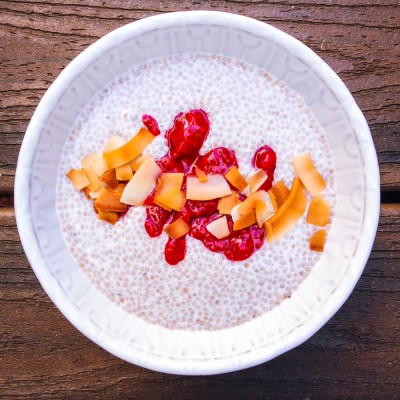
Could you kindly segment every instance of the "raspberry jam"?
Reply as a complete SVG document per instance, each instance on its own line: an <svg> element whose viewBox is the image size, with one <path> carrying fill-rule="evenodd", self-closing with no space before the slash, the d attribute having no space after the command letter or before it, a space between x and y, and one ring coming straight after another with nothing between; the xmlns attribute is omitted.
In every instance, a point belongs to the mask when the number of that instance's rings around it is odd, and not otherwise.
<svg viewBox="0 0 400 400"><path fill-rule="evenodd" d="M184 259L186 251L186 243L185 236L183 236L177 239L175 239L169 238L165 247L165 248L164 252L166 261L171 265L175 265L177 264Z"/></svg>
<svg viewBox="0 0 400 400"><path fill-rule="evenodd" d="M265 237L265 233L263 228L259 228L256 224L249 227L235 232L230 239L230 245L228 249L224 253L226 257L230 260L235 261L240 261L244 260L248 258L257 250L261 248L264 242Z"/></svg>
<svg viewBox="0 0 400 400"><path fill-rule="evenodd" d="M158 160L156 162L161 169L163 173L174 172L184 172L184 166L182 162L182 161L175 159L168 155L164 156Z"/></svg>
<svg viewBox="0 0 400 400"><path fill-rule="evenodd" d="M150 132L153 136L157 136L160 134L160 130L157 121L151 116L146 114L142 116L142 121L145 126Z"/></svg>
<svg viewBox="0 0 400 400"><path fill-rule="evenodd" d="M187 200L184 209L180 212L166 210L154 203L155 190L145 200L146 213L145 228L150 237L160 236L165 225L181 218L191 226L190 236L202 242L206 248L213 252L224 254L231 261L241 261L248 258L263 245L265 238L264 230L255 225L237 231L233 231L233 222L231 217L227 216L230 235L222 239L218 239L207 230L206 226L214 220L221 217L218 211L219 199L204 201ZM156 161L163 173L172 172L182 172L186 174L181 190L186 191L186 176L193 173L195 165L207 174L220 174L224 175L234 166L239 167L234 151L225 147L217 147L202 156L198 154L209 132L209 121L206 113L200 109L195 109L187 112L178 114L174 119L173 127L165 133L169 149L169 153ZM264 169L268 174L268 179L261 188L267 190L271 187L276 163L276 154L269 146L263 146L256 151L252 161L255 167ZM169 238L165 246L164 252L166 261L171 265L175 265L184 259L186 251L186 235L176 239ZM154 118L148 115L143 115L143 122L152 134L159 134L158 125ZM244 200L246 196L240 193L240 200Z"/></svg>
<svg viewBox="0 0 400 400"><path fill-rule="evenodd" d="M265 145L256 150L252 160L252 165L257 168L262 169L267 172L268 176L267 180L264 183L259 189L268 191L272 186L274 178L274 173L276 166L276 154L273 149L269 145Z"/></svg>
<svg viewBox="0 0 400 400"><path fill-rule="evenodd" d="M187 200L186 205L187 203L187 206L190 210L192 216L197 218L198 217L211 215L218 212L218 205L219 201L218 199L214 199L214 200L205 201Z"/></svg>
<svg viewBox="0 0 400 400"><path fill-rule="evenodd" d="M144 224L146 231L150 237L156 237L160 235L163 231L163 229L168 220L170 219L171 213L163 208L153 203L154 197L154 190L143 203L146 209L146 214L147 216Z"/></svg>
<svg viewBox="0 0 400 400"><path fill-rule="evenodd" d="M238 231L233 231L233 222L231 218L227 216L229 229L231 233L228 237L221 239L215 238L206 228L207 225L214 220L221 217L218 213L214 215L195 219L192 224L191 236L203 242L206 248L214 252L223 253L229 260L236 261L241 261L250 257L254 252L262 246L265 236L264 230L255 225L249 227Z"/></svg>
<svg viewBox="0 0 400 400"><path fill-rule="evenodd" d="M191 165L198 155L199 151L208 135L209 129L209 122L207 114L202 109L197 109L184 113L178 114L174 119L173 127L165 133L171 157L182 161L189 165Z"/></svg>
<svg viewBox="0 0 400 400"><path fill-rule="evenodd" d="M213 149L204 155L203 156L199 156L195 163L195 165L207 174L226 174L230 168L234 166L238 167L237 158L236 160L235 152L225 147L218 147Z"/></svg>

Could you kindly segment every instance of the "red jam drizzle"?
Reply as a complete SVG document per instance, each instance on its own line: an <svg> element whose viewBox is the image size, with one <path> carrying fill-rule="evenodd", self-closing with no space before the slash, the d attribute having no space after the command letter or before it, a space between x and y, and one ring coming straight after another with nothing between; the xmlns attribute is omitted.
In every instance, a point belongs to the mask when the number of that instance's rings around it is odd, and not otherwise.
<svg viewBox="0 0 400 400"><path fill-rule="evenodd" d="M234 166L238 167L236 156L234 151L229 149L225 147L218 147L213 149L204 155L203 156L199 156L195 163L195 165L207 174L220 174L225 175L228 171L228 170Z"/></svg>
<svg viewBox="0 0 400 400"><path fill-rule="evenodd" d="M181 237L176 239L169 238L166 244L164 253L166 261L171 265L175 265L184 259L186 251L186 242L185 235Z"/></svg>
<svg viewBox="0 0 400 400"><path fill-rule="evenodd" d="M264 183L259 189L267 191L271 189L274 178L274 173L276 166L276 154L272 148L267 145L265 145L257 149L253 157L252 162L252 166L257 168L262 169L267 172L268 176L267 180Z"/></svg>
<svg viewBox="0 0 400 400"><path fill-rule="evenodd" d="M196 217L195 218L203 216L208 216L218 212L218 205L219 201L218 199L214 199L214 200L205 201L187 200L186 204L188 207L191 213L192 217Z"/></svg>
<svg viewBox="0 0 400 400"><path fill-rule="evenodd" d="M220 217L219 213L214 215L207 217L198 218L193 221L190 236L202 241L206 248L207 248L211 251L224 254L229 260L236 261L241 261L248 258L257 250L262 246L265 236L264 230L255 225L249 227L238 231L233 231L233 221L229 216L227 217L229 229L231 233L228 237L221 239L216 238L205 228L209 223Z"/></svg>
<svg viewBox="0 0 400 400"><path fill-rule="evenodd" d="M181 160L190 166L196 158L209 132L209 122L207 114L202 109L195 109L185 113L179 113L174 119L173 127L166 132L165 135L168 144L170 156L175 159Z"/></svg>
<svg viewBox="0 0 400 400"><path fill-rule="evenodd" d="M241 261L248 258L263 245L265 238L265 231L256 225L237 231L233 231L233 222L230 216L227 216L230 233L228 237L221 239L216 238L205 228L209 223L222 216L218 213L219 199L204 201L187 200L184 209L180 212L170 212L154 204L154 190L148 197L144 203L147 217L144 224L146 231L150 237L160 236L165 225L181 218L191 226L190 236L202 242L207 249L223 254L231 261ZM207 114L202 109L195 109L187 112L178 114L174 119L173 127L165 133L169 149L169 153L156 161L163 173L172 172L185 172L185 178L181 190L186 191L186 176L193 173L195 165L207 174L225 174L234 166L238 167L235 152L225 147L217 147L202 156L198 154L209 132L209 122ZM276 154L269 146L264 146L257 150L253 158L253 166L264 169L268 174L269 178L262 188L267 190L271 187L276 163ZM184 259L186 251L186 235L176 239L169 238L166 244L164 252L166 261L171 265L175 265ZM159 134L158 124L154 118L145 114L142 119L146 127L155 135ZM246 197L241 193L240 197L243 201Z"/></svg>
<svg viewBox="0 0 400 400"><path fill-rule="evenodd" d="M167 154L158 160L156 162L162 171L163 173L174 172L184 172L184 166L182 162L182 161L173 158Z"/></svg>
<svg viewBox="0 0 400 400"><path fill-rule="evenodd" d="M144 203L145 208L147 217L145 221L144 226L146 231L150 237L155 237L160 236L163 231L163 228L167 222L170 218L170 212L159 206L153 203L155 192L153 191L147 198Z"/></svg>
<svg viewBox="0 0 400 400"><path fill-rule="evenodd" d="M157 136L160 134L160 130L157 122L154 117L145 114L145 115L142 116L142 121L145 126L153 135L153 136Z"/></svg>

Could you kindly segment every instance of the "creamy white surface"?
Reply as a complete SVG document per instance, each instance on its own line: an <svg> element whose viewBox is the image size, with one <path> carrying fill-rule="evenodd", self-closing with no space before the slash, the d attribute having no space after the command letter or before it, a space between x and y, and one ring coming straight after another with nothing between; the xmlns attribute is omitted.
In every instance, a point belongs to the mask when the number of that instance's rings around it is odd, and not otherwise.
<svg viewBox="0 0 400 400"><path fill-rule="evenodd" d="M310 152L317 167L329 185L323 193L333 207L335 201L333 163L324 135L314 116L300 98L280 81L247 64L219 56L189 55L153 61L149 64L137 67L119 77L98 93L78 118L64 147L59 169L57 192L57 209L63 233L72 253L88 277L98 289L126 310L153 323L175 329L218 329L240 324L266 312L278 304L298 286L318 259L320 254L309 251L309 238L316 228L305 223L305 215L286 237L273 244L267 243L247 260L240 262L231 262L222 255L208 251L201 242L188 237L186 259L175 267L169 266L164 259L164 246L168 237L148 238L144 228L145 211L143 207L130 209L126 217L113 226L97 219L91 202L75 190L65 174L71 167L78 168L83 157L94 151L101 151L110 137L118 133L127 141L141 127L141 114L150 114L156 118L163 133L170 127L176 113L194 108L203 108L208 114L211 125L210 132L201 154L217 146L225 146L236 151L240 169L244 175L251 172L251 159L256 149L265 144L270 145L278 155L274 182L283 179L289 188L295 174L291 159L291 155L305 151ZM160 134L146 151L156 158L167 152L165 140Z"/></svg>

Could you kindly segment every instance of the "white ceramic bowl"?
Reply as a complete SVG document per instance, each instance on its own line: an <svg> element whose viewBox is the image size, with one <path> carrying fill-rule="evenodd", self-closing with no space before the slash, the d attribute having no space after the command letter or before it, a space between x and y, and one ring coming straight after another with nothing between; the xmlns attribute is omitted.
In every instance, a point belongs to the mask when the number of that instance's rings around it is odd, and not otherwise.
<svg viewBox="0 0 400 400"><path fill-rule="evenodd" d="M34 271L46 292L68 320L93 341L118 357L144 367L169 373L198 375L228 372L256 365L271 359L301 344L325 324L346 300L360 276L370 253L377 227L379 212L379 176L376 154L366 121L343 82L317 55L299 41L271 26L249 18L225 13L196 11L166 14L148 18L126 25L107 35L88 48L69 64L46 92L31 120L22 145L18 162L15 187L15 205L18 228L23 246ZM300 94L313 111L325 131L335 164L337 201L334 217L325 251L309 275L291 297L264 315L234 328L206 332L174 331L152 325L122 310L91 285L66 247L55 211L55 191L59 158L68 133L79 113L97 91L116 76L134 65L155 57L196 51L221 54L238 58L262 68L283 81Z"/></svg>

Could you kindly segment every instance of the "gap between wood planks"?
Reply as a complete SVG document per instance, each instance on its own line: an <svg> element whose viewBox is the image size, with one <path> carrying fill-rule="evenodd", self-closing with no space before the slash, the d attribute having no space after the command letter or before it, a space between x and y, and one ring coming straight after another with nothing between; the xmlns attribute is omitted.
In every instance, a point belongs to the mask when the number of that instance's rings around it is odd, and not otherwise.
<svg viewBox="0 0 400 400"><path fill-rule="evenodd" d="M400 206L400 192L396 191L382 191L381 194L381 203L382 205L387 204L399 204ZM0 193L0 213L1 215L1 210L5 208L13 208L14 201L14 197L13 193L1 193L1 190Z"/></svg>
<svg viewBox="0 0 400 400"><path fill-rule="evenodd" d="M396 191L383 191L385 192L381 192L381 204L389 204L400 203L400 192Z"/></svg>

